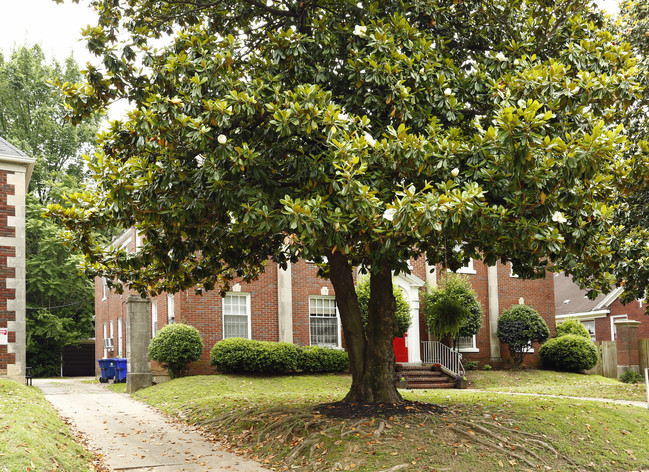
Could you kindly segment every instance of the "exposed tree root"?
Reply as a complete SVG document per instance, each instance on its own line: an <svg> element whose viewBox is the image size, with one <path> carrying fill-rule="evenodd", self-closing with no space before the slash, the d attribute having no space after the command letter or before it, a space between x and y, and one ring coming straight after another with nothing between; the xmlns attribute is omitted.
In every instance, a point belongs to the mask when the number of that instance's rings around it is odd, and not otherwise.
<svg viewBox="0 0 649 472"><path fill-rule="evenodd" d="M469 437L473 441L475 441L487 447L498 450L506 455L525 463L534 469L538 467L533 463L528 459L523 456L512 451L489 440L481 438L477 436L471 434L467 431L454 426L450 426L451 430L461 435Z"/></svg>
<svg viewBox="0 0 649 472"><path fill-rule="evenodd" d="M496 428L503 431L512 433L517 435L524 436L526 441L531 442L551 452L555 455L555 458L560 458L572 465L575 465L575 462L567 456L558 452L558 451L544 440L548 439L542 435L530 433L506 427L496 423L490 423L483 421L475 421L477 423Z"/></svg>
<svg viewBox="0 0 649 472"><path fill-rule="evenodd" d="M457 421L458 424L462 424L466 426L474 429L503 443L520 450L532 457L538 461L543 462L541 458L535 453L521 444L512 442L511 439L498 434L484 427L477 424L464 421Z"/></svg>
<svg viewBox="0 0 649 472"><path fill-rule="evenodd" d="M294 422L289 429L292 432L294 428L308 418L312 418L312 414L293 415L287 415L270 421L270 423L260 430L257 436L257 444L262 441L262 438L267 434L271 434L281 429L288 423Z"/></svg>
<svg viewBox="0 0 649 472"><path fill-rule="evenodd" d="M377 471L380 472L395 472L399 470L403 469L409 466L408 462L404 464L395 465L389 469L385 469L381 471Z"/></svg>

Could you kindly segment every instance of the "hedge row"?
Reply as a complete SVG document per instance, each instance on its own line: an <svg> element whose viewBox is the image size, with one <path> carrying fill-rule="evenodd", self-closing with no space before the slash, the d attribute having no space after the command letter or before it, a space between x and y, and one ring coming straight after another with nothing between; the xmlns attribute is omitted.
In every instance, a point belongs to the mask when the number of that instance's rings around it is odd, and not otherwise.
<svg viewBox="0 0 649 472"><path fill-rule="evenodd" d="M230 338L219 342L212 348L210 357L211 363L220 373L284 374L297 372L312 373L334 373L346 371L349 367L349 360L348 355L345 351L314 346L302 347L290 343L259 341L237 338Z"/></svg>

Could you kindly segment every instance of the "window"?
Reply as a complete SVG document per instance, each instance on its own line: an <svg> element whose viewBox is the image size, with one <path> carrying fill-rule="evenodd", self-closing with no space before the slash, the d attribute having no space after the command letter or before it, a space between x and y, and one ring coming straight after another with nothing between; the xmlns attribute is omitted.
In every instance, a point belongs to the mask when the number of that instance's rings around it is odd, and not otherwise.
<svg viewBox="0 0 649 472"><path fill-rule="evenodd" d="M223 299L223 339L236 337L250 339L251 337L250 314L250 294L228 293Z"/></svg>
<svg viewBox="0 0 649 472"><path fill-rule="evenodd" d="M103 338L104 342L103 357L104 359L107 358L108 352L107 354L106 341L108 332L107 329L107 325L105 322L103 325Z"/></svg>
<svg viewBox="0 0 649 472"><path fill-rule="evenodd" d="M309 300L310 344L318 346L341 348L339 320L336 307L335 297L329 296L311 296Z"/></svg>
<svg viewBox="0 0 649 472"><path fill-rule="evenodd" d="M108 300L107 299L107 282L106 278L102 278L102 286L103 290L102 301Z"/></svg>
<svg viewBox="0 0 649 472"><path fill-rule="evenodd" d="M596 341L595 322L595 320L590 320L586 321L581 321L582 323L588 331L591 337L591 339L594 343Z"/></svg>
<svg viewBox="0 0 649 472"><path fill-rule="evenodd" d="M463 274L476 274L476 272L474 268L474 260L470 259L466 266L464 266L457 270L456 273Z"/></svg>
<svg viewBox="0 0 649 472"><path fill-rule="evenodd" d="M109 323L109 333L111 341L114 339L114 322L111 320ZM113 342L109 350L111 351L110 355L113 356L114 354L114 342Z"/></svg>
<svg viewBox="0 0 649 472"><path fill-rule="evenodd" d="M518 278L519 276L514 272L514 268L513 264L510 264L510 277L514 278Z"/></svg>
<svg viewBox="0 0 649 472"><path fill-rule="evenodd" d="M479 352L476 346L476 335L471 336L458 336L457 346L458 350L464 352Z"/></svg>
<svg viewBox="0 0 649 472"><path fill-rule="evenodd" d="M174 324L175 322L175 299L173 294L169 294L171 295L167 295L167 300L168 320L168 324Z"/></svg>
<svg viewBox="0 0 649 472"><path fill-rule="evenodd" d="M612 341L615 341L617 337L617 332L615 324L615 321L625 320L629 319L627 315L619 315L615 316L611 316L611 332L612 338L611 336Z"/></svg>
<svg viewBox="0 0 649 472"><path fill-rule="evenodd" d="M157 303L153 302L151 305L151 334L153 338L156 334L158 329L158 316Z"/></svg>
<svg viewBox="0 0 649 472"><path fill-rule="evenodd" d="M117 319L118 344L118 348L117 355L119 358L123 357L123 332L122 319L121 317Z"/></svg>

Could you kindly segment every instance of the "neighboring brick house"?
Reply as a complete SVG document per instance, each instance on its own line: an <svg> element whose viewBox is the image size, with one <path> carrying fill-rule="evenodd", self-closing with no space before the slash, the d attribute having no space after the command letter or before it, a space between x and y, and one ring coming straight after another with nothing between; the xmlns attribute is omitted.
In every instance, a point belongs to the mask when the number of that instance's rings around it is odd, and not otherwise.
<svg viewBox="0 0 649 472"><path fill-rule="evenodd" d="M26 302L25 279L25 197L35 160L0 137L0 378L8 378L18 381L24 381L26 369Z"/></svg>
<svg viewBox="0 0 649 472"><path fill-rule="evenodd" d="M164 294L151 299L151 320L153 334L167 323L181 322L195 326L201 333L205 346L202 359L191 366L191 373L214 373L209 364L209 352L215 343L227 337L240 337L270 341L287 341L302 345L314 344L344 348L341 326L335 303L335 294L331 283L316 276L317 268L315 264L302 260L283 270L271 263L259 279L249 284L237 283L223 299L217 291L197 295L194 290L187 290L171 295ZM483 328L477 336L461 340L461 349L466 359L474 359L483 364L506 367L501 358L501 352L506 356L507 349L499 343L495 334L497 319L501 311L522 300L539 311L554 332L554 289L552 276L541 280L522 280L512 275L510 267L501 265L490 267L472 262L459 271L468 275L484 309ZM110 339L108 346L114 347L112 352L99 342L96 348L96 358L125 357L126 300L129 294L119 295L109 290L102 278L96 280L96 339ZM395 276L394 283L402 289L411 306L413 322L406 336L407 360L416 363L422 361L422 342L428 341L428 334L419 307L419 292L427 282L433 286L443 277L442 270L430 270L422 259L411 262L412 273ZM142 243L132 228L120 236L111 244L133 251ZM528 366L538 365L538 352L525 359Z"/></svg>
<svg viewBox="0 0 649 472"><path fill-rule="evenodd" d="M623 292L623 288L618 288L607 294L603 294L591 301L586 295L586 291L579 288L570 277L563 274L555 274L555 311L557 324L569 318L577 319L583 323L590 333L592 341L616 341L616 331L615 322L625 320L641 322L638 328L638 339L649 339L649 318L644 313L646 301L638 300L623 305L619 298Z"/></svg>

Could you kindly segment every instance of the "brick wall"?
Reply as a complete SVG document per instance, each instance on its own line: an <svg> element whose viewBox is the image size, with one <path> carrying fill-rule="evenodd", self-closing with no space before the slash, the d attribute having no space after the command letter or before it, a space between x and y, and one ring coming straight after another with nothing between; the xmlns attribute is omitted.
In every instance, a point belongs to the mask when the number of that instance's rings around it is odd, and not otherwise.
<svg viewBox="0 0 649 472"><path fill-rule="evenodd" d="M523 297L524 303L536 309L549 326L552 334L555 330L554 313L554 280L549 274L545 279L531 280L525 280L511 276L511 266L497 263L499 310L499 315L506 309L518 303ZM473 288L476 292L483 311L482 327L476 337L476 347L479 352L464 352L463 357L467 360L477 361L482 365L489 364L495 367L507 367L509 359L508 347L501 343L501 357L505 360L499 365L494 365L491 361L489 323L489 300L488 293L487 266L475 260L473 266L475 274L463 274L470 279ZM535 367L539 365L538 345L534 353L526 356L525 364L529 367ZM428 340L428 335L423 310L420 314L420 335L422 340ZM412 269L414 274L425 280L425 269L422 265L423 261L417 261ZM438 266L436 273L438 285L442 283L446 273Z"/></svg>
<svg viewBox="0 0 649 472"><path fill-rule="evenodd" d="M597 341L609 341L613 340L612 335L612 317L626 315L629 320L638 321L642 324L639 325L638 334L639 339L645 339L649 338L649 317L643 313L646 307L645 302L633 301L625 305L622 304L618 298L608 307L610 310L610 314L603 318L599 318L595 319L595 335Z"/></svg>
<svg viewBox="0 0 649 472"><path fill-rule="evenodd" d="M7 288L7 279L13 279L15 276L15 269L8 267L7 257L15 257L15 248L8 246L0 246L0 328L7 328L10 322L16 321L16 312L7 309L7 300L11 300L15 299L15 289L11 289ZM14 173L3 170L0 173L0 237L15 237L15 228L8 225L8 217L15 216L15 211L14 207L8 204L7 196L14 195L14 186L7 183L7 176ZM7 375L7 366L16 362L15 353L9 353L7 345L0 345L0 376ZM16 335L15 331L9 331L8 336L8 343L16 343Z"/></svg>
<svg viewBox="0 0 649 472"><path fill-rule="evenodd" d="M215 372L209 364L209 352L215 343L223 339L223 300L217 291L213 291L198 295L192 289L174 294L176 321L195 326L201 333L205 346L201 360L191 365L192 374L209 374ZM259 279L249 284L238 281L240 293L250 294L251 324L252 339L274 341L279 338L277 265L270 263ZM309 314L309 296L321 296L325 287L331 297L335 295L333 287L329 281L317 277L317 265L302 260L292 265L291 272L293 328L293 342L299 345L310 345ZM549 277L543 280L527 281L511 277L509 266L498 265L498 274L500 311L518 303L520 297L524 298L525 302L539 311L550 327L554 331L554 308L553 279ZM483 364L490 363L487 269L486 265L476 262L474 266L476 274L468 275L483 307L483 326L477 337L478 352L465 354L465 358L477 360ZM113 320L115 345L117 350L117 320L120 316L125 324L126 307L124 303L130 293L119 295L112 292L103 300L103 282L97 278L96 285L96 340L103 339L103 326ZM159 329L166 325L168 313L167 296L163 294L152 299L157 306ZM413 274L426 281L425 260L421 258L412 262ZM425 321L420 315L421 340L428 339ZM538 364L538 352L526 359L526 365L531 366ZM97 341L96 354L98 359L103 357L102 341ZM132 231L129 249L134 250L136 237ZM437 276L440 282L445 273L438 269ZM501 346L504 357L507 347Z"/></svg>

